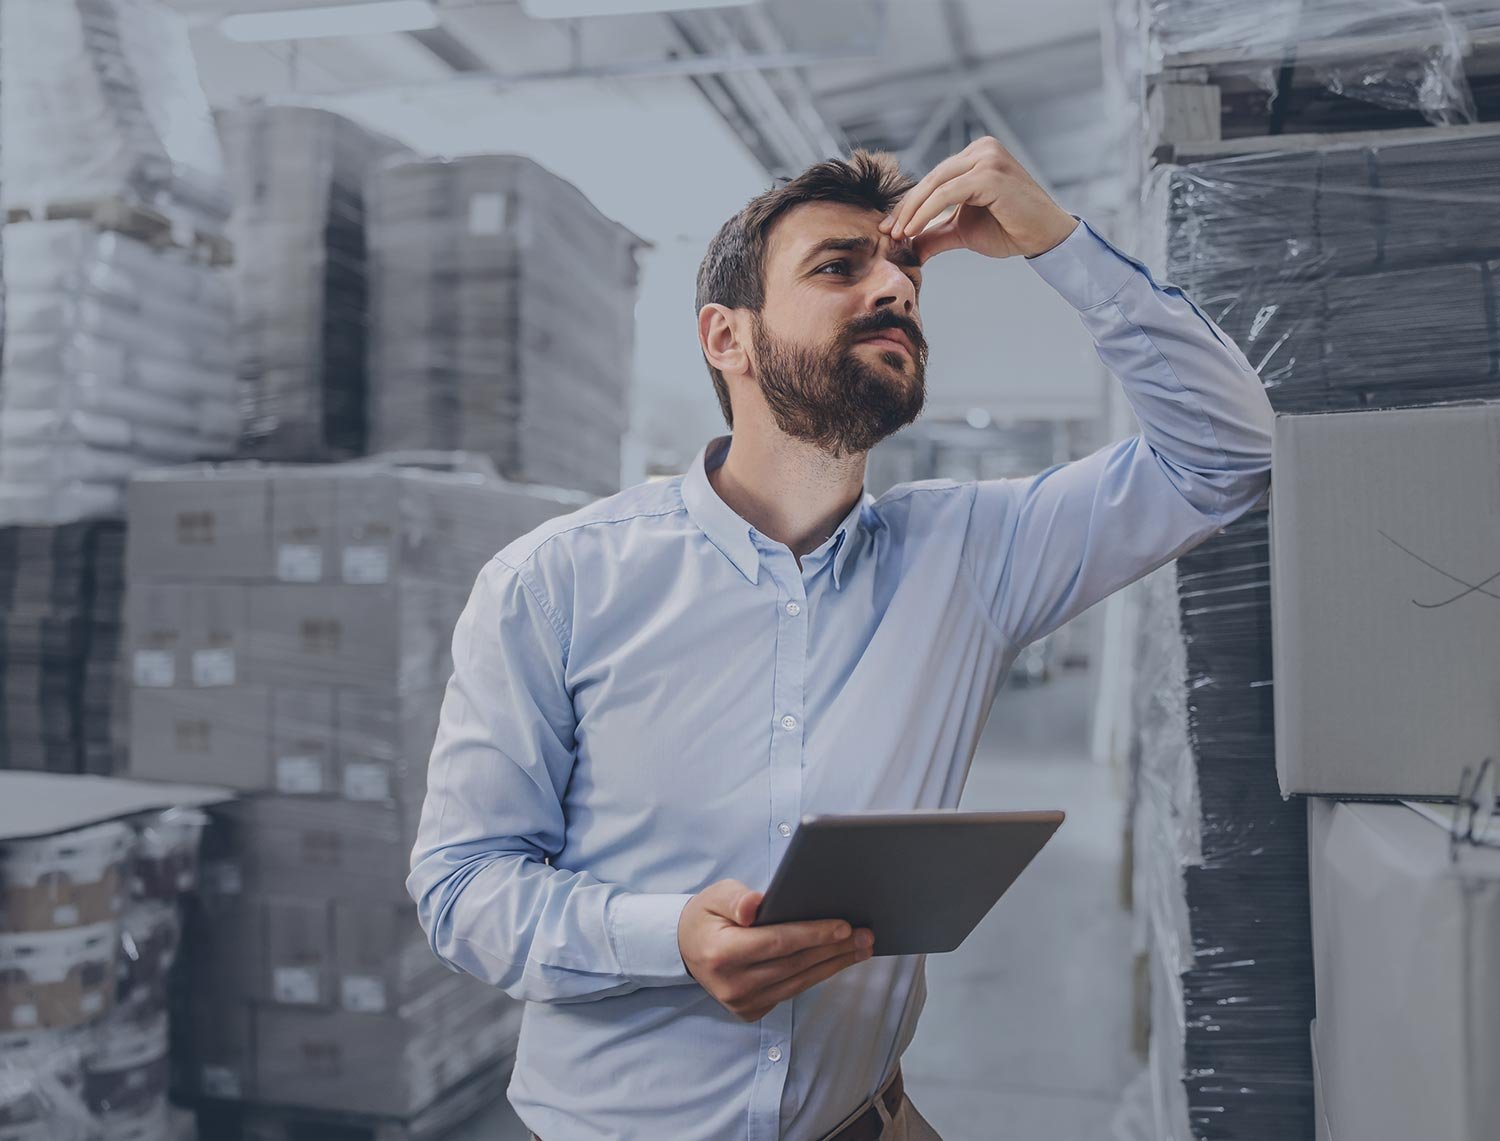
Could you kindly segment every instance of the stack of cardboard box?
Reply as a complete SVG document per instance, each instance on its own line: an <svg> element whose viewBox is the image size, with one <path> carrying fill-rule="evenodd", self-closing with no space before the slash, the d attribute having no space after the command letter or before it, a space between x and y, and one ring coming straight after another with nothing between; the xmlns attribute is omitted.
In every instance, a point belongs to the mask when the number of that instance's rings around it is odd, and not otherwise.
<svg viewBox="0 0 1500 1141"><path fill-rule="evenodd" d="M578 189L525 157L504 155L440 161L390 161L369 182L371 263L374 273L370 413L373 450L416 447L459 448L489 455L505 477L608 494L621 488L621 443L628 421L640 239L601 213Z"/></svg>
<svg viewBox="0 0 1500 1141"><path fill-rule="evenodd" d="M229 231L237 252L231 275L235 287L240 387L242 400L241 455L270 459L325 460L349 458L365 453L369 301L364 184L371 167L403 148L333 113L313 108L282 106L245 106L219 113L218 121L234 203Z"/></svg>
<svg viewBox="0 0 1500 1141"><path fill-rule="evenodd" d="M142 777L211 781L252 794L216 812L201 892L190 923L188 1087L201 1096L407 1117L513 1044L519 1010L503 993L446 970L428 949L403 886L442 694L452 627L479 567L510 540L587 501L583 495L507 484L489 476L370 463L301 467L248 464L165 470L132 483L128 550L133 773Z"/></svg>
<svg viewBox="0 0 1500 1141"><path fill-rule="evenodd" d="M1278 769L1283 792L1308 795L1313 954L1317 988L1313 1049L1318 1072L1319 1127L1326 1138L1389 1141L1417 1136L1472 1141L1493 1137L1500 1124L1500 1096L1492 1076L1500 1066L1500 828L1492 769L1500 757L1500 515L1500 403L1479 402L1424 408L1280 417L1277 424L1272 543Z"/></svg>

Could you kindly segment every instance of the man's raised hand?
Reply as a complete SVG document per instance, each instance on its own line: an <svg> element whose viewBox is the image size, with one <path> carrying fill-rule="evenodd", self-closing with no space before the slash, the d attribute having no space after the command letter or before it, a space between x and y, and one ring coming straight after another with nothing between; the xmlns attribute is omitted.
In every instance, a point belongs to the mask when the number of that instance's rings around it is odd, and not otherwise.
<svg viewBox="0 0 1500 1141"><path fill-rule="evenodd" d="M908 191L879 228L897 241L909 238L922 261L948 249L967 248L990 257L1033 256L1049 250L1066 238L1077 224L995 138L985 136L939 164ZM952 215L928 229L935 218L952 209Z"/></svg>

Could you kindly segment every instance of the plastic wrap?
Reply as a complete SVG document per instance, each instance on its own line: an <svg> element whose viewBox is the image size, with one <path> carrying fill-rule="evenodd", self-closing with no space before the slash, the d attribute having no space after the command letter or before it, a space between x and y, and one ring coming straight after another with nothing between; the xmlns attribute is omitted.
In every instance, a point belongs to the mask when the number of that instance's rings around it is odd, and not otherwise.
<svg viewBox="0 0 1500 1141"><path fill-rule="evenodd" d="M455 979L430 952L404 887L449 660L452 629L477 573L494 553L524 533L589 501L587 494L507 483L464 456L412 455L313 467L243 464L163 470L133 481L130 493L129 670L133 684L131 768L133 775L227 785L254 794L216 810L205 844L202 883L186 919L189 952L180 1000L191 1036L178 1051L180 1086L205 1097L256 1100L345 1112L409 1113L513 1046L517 1005L474 979ZM472 1021L429 1028L424 1010L454 989ZM151 954L142 953L138 973L150 975Z"/></svg>
<svg viewBox="0 0 1500 1141"><path fill-rule="evenodd" d="M1275 775L1270 672L1270 621L1266 515L1255 510L1148 580L1139 644L1137 721L1141 746L1135 826L1136 900L1147 916L1153 1012L1150 1067L1163 1137L1185 1140L1310 1136L1313 1082L1306 1026L1313 1015L1307 897L1305 821L1300 805L1282 801Z"/></svg>
<svg viewBox="0 0 1500 1141"><path fill-rule="evenodd" d="M1303 806L1281 800L1275 772L1266 515L1254 510L1148 580L1137 638L1136 898L1144 913L1153 992L1149 1081L1159 1137L1246 1141L1313 1134L1313 1080L1308 1030L1314 1007ZM1404 134L1382 144L1331 144L1158 168L1145 195L1143 242L1162 279L1180 287L1245 350L1278 412L1422 405L1498 394L1500 367L1492 262L1500 253L1491 169L1500 155L1500 133L1464 129Z"/></svg>
<svg viewBox="0 0 1500 1141"><path fill-rule="evenodd" d="M122 234L99 231L86 221L17 222L6 227L4 385L0 393L0 522L54 523L123 514L123 486L131 473L154 465L229 454L237 431L231 335L231 299L223 271L192 260L180 250L157 250Z"/></svg>
<svg viewBox="0 0 1500 1141"><path fill-rule="evenodd" d="M1312 1034L1319 1072L1321 1109L1331 1137L1394 1141L1420 1136L1467 1141L1489 1141L1500 1122L1500 1088L1494 1080L1500 1064L1500 844L1500 816L1490 817L1494 799L1480 809L1491 821L1489 838L1476 845L1454 831L1451 807L1392 803L1347 803L1308 798L1318 1011Z"/></svg>
<svg viewBox="0 0 1500 1141"><path fill-rule="evenodd" d="M1225 133L1275 134L1285 130L1361 129L1422 123L1451 124L1474 121L1478 114L1466 72L1472 34L1500 29L1493 5L1478 3L1430 3L1419 0L1274 0L1250 5L1219 0L1139 0L1149 71L1202 67L1220 84L1229 128ZM1338 104L1341 98L1372 106L1367 114ZM1250 91L1236 90L1238 77Z"/></svg>
<svg viewBox="0 0 1500 1141"><path fill-rule="evenodd" d="M197 840L207 816L194 809L170 809L0 844L0 1141L162 1141L168 1134L168 977L181 944L177 888L196 882Z"/></svg>
<svg viewBox="0 0 1500 1141"><path fill-rule="evenodd" d="M381 168L370 182L370 250L374 273L371 375L371 443L378 449L421 447L459 448L489 455L505 477L608 494L619 489L621 439L627 427L639 239L601 215L576 188L520 156L484 156L444 162L393 162Z"/></svg>
<svg viewBox="0 0 1500 1141"><path fill-rule="evenodd" d="M163 209L201 226L221 227L228 212L220 157L206 98L200 86L183 15L154 0L8 0L0 17L0 65L6 85L0 120L4 159L0 161L0 193L7 208L37 209L50 204L117 197Z"/></svg>
<svg viewBox="0 0 1500 1141"><path fill-rule="evenodd" d="M0 527L0 727L0 767L107 775L122 767L116 740L122 708L118 686L121 627L123 534L121 523L69 523L54 527Z"/></svg>
<svg viewBox="0 0 1500 1141"><path fill-rule="evenodd" d="M369 303L364 182L374 164L404 149L330 112L298 107L246 107L218 115L235 206L230 229L237 255L232 272L236 293L240 388L243 412L242 454L277 459L328 460L363 454L366 449L367 354Z"/></svg>
<svg viewBox="0 0 1500 1141"><path fill-rule="evenodd" d="M1150 194L1150 216L1162 228L1166 277L1187 291L1245 351L1278 411L1315 411L1423 404L1500 395L1500 335L1497 314L1500 219L1495 176L1500 167L1500 134L1437 133L1378 145L1336 145L1164 167L1156 171Z"/></svg>

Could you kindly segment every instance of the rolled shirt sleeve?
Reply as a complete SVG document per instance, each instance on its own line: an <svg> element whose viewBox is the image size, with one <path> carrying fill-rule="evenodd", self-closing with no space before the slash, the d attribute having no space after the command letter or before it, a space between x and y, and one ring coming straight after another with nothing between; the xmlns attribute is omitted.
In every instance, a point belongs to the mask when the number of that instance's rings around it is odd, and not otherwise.
<svg viewBox="0 0 1500 1141"><path fill-rule="evenodd" d="M1176 286L1158 284L1143 264L1119 252L1082 221L1063 242L1027 263L1077 310L1106 368L1120 383L1140 425L1140 434L1030 477L975 482L964 556L996 632L1017 649L1043 636L1098 601L1192 548L1254 505L1269 486L1273 411L1258 376L1238 347Z"/></svg>
<svg viewBox="0 0 1500 1141"><path fill-rule="evenodd" d="M575 760L575 714L564 680L566 626L516 569L496 557L481 572L453 634L453 675L444 697L407 885L434 952L450 966L481 978L519 999L541 1002L583 1002L646 987L693 983L678 950L676 926L689 895L644 894L545 862L562 849L566 826L562 798Z"/></svg>

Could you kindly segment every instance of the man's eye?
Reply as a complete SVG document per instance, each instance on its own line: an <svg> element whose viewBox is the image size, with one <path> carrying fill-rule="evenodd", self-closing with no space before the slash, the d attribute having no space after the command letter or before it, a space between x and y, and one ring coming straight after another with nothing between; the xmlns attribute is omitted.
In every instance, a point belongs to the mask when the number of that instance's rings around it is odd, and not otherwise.
<svg viewBox="0 0 1500 1141"><path fill-rule="evenodd" d="M850 263L842 259L828 263L820 267L816 272L821 274L825 270L834 267L843 267L846 271Z"/></svg>

